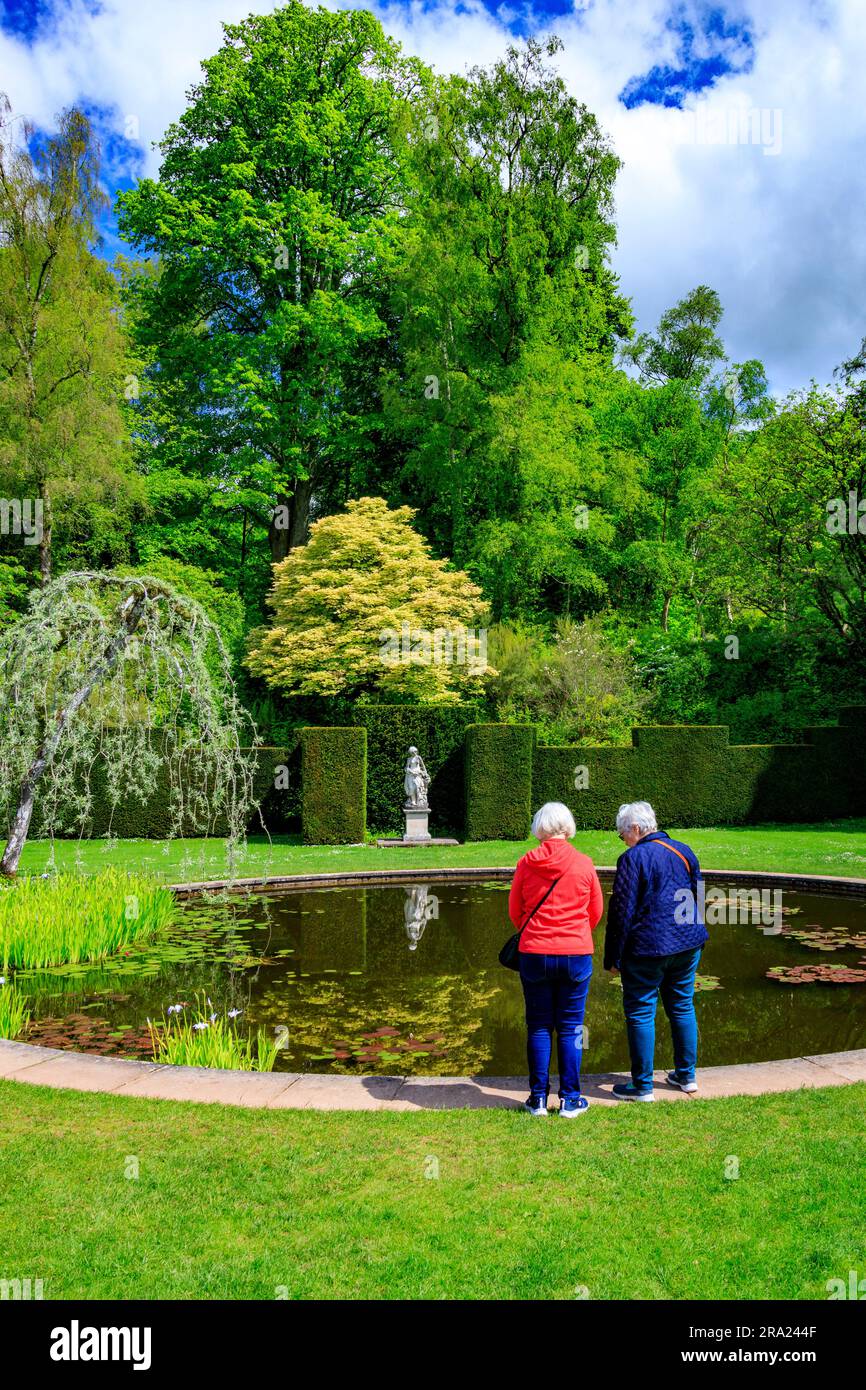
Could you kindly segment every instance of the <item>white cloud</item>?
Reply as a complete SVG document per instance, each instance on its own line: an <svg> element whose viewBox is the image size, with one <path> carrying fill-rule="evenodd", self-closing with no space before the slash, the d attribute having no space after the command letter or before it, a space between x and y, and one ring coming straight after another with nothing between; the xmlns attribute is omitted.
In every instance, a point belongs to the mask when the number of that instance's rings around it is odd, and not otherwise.
<svg viewBox="0 0 866 1390"><path fill-rule="evenodd" d="M866 329L862 307L866 259L861 171L866 123L861 93L866 60L866 27L862 23L862 0L762 0L728 6L729 14L750 14L756 39L753 69L727 78L689 103L690 112L646 106L626 111L617 95L627 81L658 63L676 61L676 39L664 23L672 7L663 0L596 0L572 16L557 18L551 26L566 43L558 64L569 86L600 117L625 165L617 186L619 242L614 261L642 328L651 327L661 312L699 282L715 286L725 306L724 336L733 358L762 357L777 392L829 376L834 366L854 349ZM62 105L84 98L116 111L119 132L129 115L138 117L142 145L150 146L183 108L185 90L198 78L200 59L219 48L221 22L273 7L248 0L107 0L96 15L75 0L31 48L0 34L0 87L8 90L14 107L46 125ZM502 52L510 36L477 0L456 11L452 0L434 7L424 4L375 6L388 30L439 70L463 71L474 62L487 63ZM759 144L709 143L715 125L724 131L731 109L781 111L781 150L767 155ZM159 157L148 152L147 172L155 173Z"/></svg>

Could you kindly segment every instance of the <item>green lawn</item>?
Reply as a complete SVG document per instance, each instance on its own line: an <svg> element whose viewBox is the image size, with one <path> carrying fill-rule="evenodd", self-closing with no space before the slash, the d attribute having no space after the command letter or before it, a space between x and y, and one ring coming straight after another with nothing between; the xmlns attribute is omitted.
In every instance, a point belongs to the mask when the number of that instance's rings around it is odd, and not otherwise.
<svg viewBox="0 0 866 1390"><path fill-rule="evenodd" d="M797 826L771 826L670 830L673 835L686 839L694 848L705 868L776 870L866 878L866 819ZM251 838L243 861L237 868L238 876L254 877L265 875L395 867L423 869L458 865L513 866L520 854L537 842L492 841L472 843L453 848L380 849L373 845L323 847L302 845L296 836L276 836L271 844L263 837ZM168 881L225 877L228 872L224 842L217 840L188 839L169 843L141 840L56 841L55 856L59 867L90 872L111 864L154 873ZM574 843L599 865L612 866L623 847L613 831L579 832ZM25 848L21 871L43 872L49 860L50 846L46 841L31 841Z"/></svg>
<svg viewBox="0 0 866 1390"><path fill-rule="evenodd" d="M866 1085L753 1098L592 1110L575 1121L539 1120L509 1111L396 1113L278 1113L60 1092L9 1082L0 1084L0 1278L43 1278L45 1298L551 1298L636 1299L827 1298L826 1281L866 1265L863 1212L866 1153L862 1140Z"/></svg>

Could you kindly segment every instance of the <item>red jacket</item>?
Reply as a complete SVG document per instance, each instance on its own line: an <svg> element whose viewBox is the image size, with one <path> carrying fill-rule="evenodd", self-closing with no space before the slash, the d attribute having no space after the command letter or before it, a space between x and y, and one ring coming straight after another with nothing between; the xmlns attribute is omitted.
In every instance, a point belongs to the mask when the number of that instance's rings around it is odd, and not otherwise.
<svg viewBox="0 0 866 1390"><path fill-rule="evenodd" d="M576 850L567 840L551 839L525 854L518 862L509 897L509 916L517 929L556 879L560 880L521 934L519 951L532 954L581 955L593 953L592 931L601 919L603 912L603 895L596 871L590 858Z"/></svg>

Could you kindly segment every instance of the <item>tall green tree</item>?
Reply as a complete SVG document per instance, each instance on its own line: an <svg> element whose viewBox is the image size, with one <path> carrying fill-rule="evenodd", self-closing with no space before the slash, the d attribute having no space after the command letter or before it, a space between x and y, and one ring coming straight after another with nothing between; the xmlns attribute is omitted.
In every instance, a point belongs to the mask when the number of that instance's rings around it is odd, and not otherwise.
<svg viewBox="0 0 866 1390"><path fill-rule="evenodd" d="M533 610L541 590L557 590L553 603L562 606L587 576L573 517L598 461L586 457L586 416L593 362L611 359L616 338L630 331L630 317L606 258L614 236L612 217L613 186L619 163L592 113L569 93L547 61L561 45L531 40L489 67L438 82L411 135L414 192L395 271L392 302L400 360L386 372L385 427L406 460L397 479L380 478L380 485L420 505L421 522L438 549L484 578L497 616L509 616L523 603ZM536 546L525 526L540 503L545 540ZM547 410L549 426L532 440L520 421L540 421Z"/></svg>
<svg viewBox="0 0 866 1390"><path fill-rule="evenodd" d="M130 519L142 494L129 453L126 395L134 393L134 365L119 311L118 284L106 265L90 249L95 240L94 218L103 201L99 186L99 153L88 118L75 108L61 113L55 134L40 138L27 122L16 122L4 97L0 102L0 487L7 496L39 503L38 560L42 583L50 580L56 551L64 564L98 561L111 563L128 555Z"/></svg>
<svg viewBox="0 0 866 1390"><path fill-rule="evenodd" d="M642 381L660 385L676 380L701 384L705 381L716 363L725 359L724 346L716 331L721 321L723 310L718 293L706 285L699 285L661 316L655 334L642 333L623 350L623 359L639 369Z"/></svg>
<svg viewBox="0 0 866 1390"><path fill-rule="evenodd" d="M630 460L637 486L634 506L617 514L616 578L611 587L612 596L640 617L652 615L666 632L675 595L695 590L704 516L699 481L712 463L718 447L718 429L707 419L701 399L691 383L676 378L656 387L625 381L612 401L612 432L620 446L620 463Z"/></svg>
<svg viewBox="0 0 866 1390"><path fill-rule="evenodd" d="M162 496L176 485L192 505L206 504L207 521L223 544L230 541L241 586L247 553L267 537L268 561L278 561L306 539L311 513L341 494L358 432L355 383L367 349L388 331L379 311L380 283L393 254L404 203L403 109L426 81L423 66L406 58L369 12L313 10L295 0L273 12L225 26L220 52L203 63L204 77L191 89L188 108L163 139L161 176L119 197L121 231L142 253L157 260L158 272L133 276L130 297L140 342L154 363L141 404L154 490ZM186 553L184 562L208 565L211 557Z"/></svg>
<svg viewBox="0 0 866 1390"><path fill-rule="evenodd" d="M728 587L736 614L760 614L795 634L833 634L854 659L866 662L866 508L859 505L866 496L866 446L858 396L841 387L825 390L815 386L789 396L762 428L742 437L717 474L719 507L714 519L714 567L717 583Z"/></svg>
<svg viewBox="0 0 866 1390"><path fill-rule="evenodd" d="M717 332L723 313L718 293L701 284L661 316L655 332L642 334L622 351L622 360L638 370L638 378L623 381L608 413L608 428L631 463L640 486L633 505L618 515L617 577L611 584L611 594L639 618L654 617L663 633L669 630L673 602L681 598L701 635L708 621L706 566L710 552L717 464L722 464L739 432L761 421L769 411L766 377L758 361L728 366L723 343ZM713 590L714 600L730 601Z"/></svg>

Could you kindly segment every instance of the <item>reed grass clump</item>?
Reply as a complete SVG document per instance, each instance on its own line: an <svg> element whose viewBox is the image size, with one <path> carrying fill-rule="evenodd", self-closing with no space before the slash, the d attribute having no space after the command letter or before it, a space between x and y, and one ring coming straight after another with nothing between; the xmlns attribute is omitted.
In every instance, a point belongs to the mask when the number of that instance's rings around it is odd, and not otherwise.
<svg viewBox="0 0 866 1390"><path fill-rule="evenodd" d="M184 1004L170 1006L163 1020L155 1023L148 1019L155 1061L162 1063L248 1071L269 1072L273 1070L280 1047L279 1041L270 1039L263 1029L254 1035L239 1036L235 1022L242 1012L234 1009L223 1015L218 1015L208 998L202 997L193 1011L188 1015Z"/></svg>
<svg viewBox="0 0 866 1390"><path fill-rule="evenodd" d="M35 969L98 961L155 936L174 921L177 909L173 893L155 879L112 868L91 876L63 874L45 878L27 877L0 886L0 969Z"/></svg>
<svg viewBox="0 0 866 1390"><path fill-rule="evenodd" d="M25 1005L24 999L8 979L0 976L0 1038L13 1040L26 1032L30 1019L30 1011Z"/></svg>

